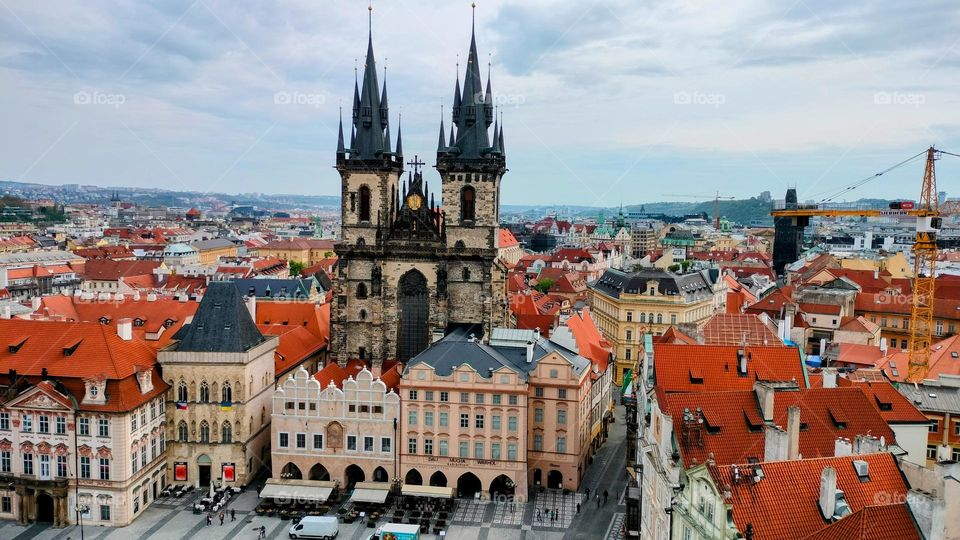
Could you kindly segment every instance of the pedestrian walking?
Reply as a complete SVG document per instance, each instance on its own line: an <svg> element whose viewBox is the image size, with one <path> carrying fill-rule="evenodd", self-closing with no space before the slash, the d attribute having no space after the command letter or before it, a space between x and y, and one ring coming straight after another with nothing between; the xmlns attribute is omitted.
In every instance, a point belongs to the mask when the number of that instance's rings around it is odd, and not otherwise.
<svg viewBox="0 0 960 540"><path fill-rule="evenodd" d="M542 522L543 521L542 518L541 511L538 507L537 511L536 518L538 522Z"/></svg>
<svg viewBox="0 0 960 540"><path fill-rule="evenodd" d="M555 508L554 511L554 518L557 522L559 519L559 512L557 508Z"/></svg>
<svg viewBox="0 0 960 540"><path fill-rule="evenodd" d="M605 505L608 499L608 491L606 490L605 489L603 493L604 505Z"/></svg>
<svg viewBox="0 0 960 540"><path fill-rule="evenodd" d="M231 519L231 521L235 521L235 509L231 509L230 513Z"/></svg>
<svg viewBox="0 0 960 540"><path fill-rule="evenodd" d="M581 507L581 506L580 502L577 502L576 505L576 513L579 514Z"/></svg>
<svg viewBox="0 0 960 540"><path fill-rule="evenodd" d="M219 515L220 524L221 526L224 524L225 514L222 510Z"/></svg>
<svg viewBox="0 0 960 540"><path fill-rule="evenodd" d="M589 501L590 495L590 490L588 486L585 490L585 497L587 501Z"/></svg>
<svg viewBox="0 0 960 540"><path fill-rule="evenodd" d="M261 525L260 530L260 534L262 539L266 539L266 529L265 525Z"/></svg>
<svg viewBox="0 0 960 540"><path fill-rule="evenodd" d="M206 525L208 526L212 525L212 514L208 512L206 518Z"/></svg>
<svg viewBox="0 0 960 540"><path fill-rule="evenodd" d="M601 494L597 493L595 499L597 508L599 509L601 503L600 500L600 495Z"/></svg>

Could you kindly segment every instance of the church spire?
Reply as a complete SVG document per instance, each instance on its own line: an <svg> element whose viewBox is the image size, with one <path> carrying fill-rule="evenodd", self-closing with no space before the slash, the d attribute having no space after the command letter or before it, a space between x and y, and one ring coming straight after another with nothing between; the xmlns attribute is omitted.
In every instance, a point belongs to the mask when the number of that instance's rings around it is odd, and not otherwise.
<svg viewBox="0 0 960 540"><path fill-rule="evenodd" d="M497 138L498 142L499 150L501 154L505 154L504 142L503 137L503 113L501 109L500 114L499 133Z"/></svg>
<svg viewBox="0 0 960 540"><path fill-rule="evenodd" d="M401 127L402 119L402 112L398 117L397 140L396 145L396 149L395 153L398 158L398 161L402 161L403 152L402 147L402 131L401 133L402 125Z"/></svg>
<svg viewBox="0 0 960 540"><path fill-rule="evenodd" d="M490 150L489 128L493 121L491 84L488 77L487 84L489 96L484 96L477 50L475 30L475 4L473 4L474 16L471 31L471 36L464 82L461 90L458 74L453 115L457 131L456 143L449 143L455 146L460 157L469 158L480 158L482 153Z"/></svg>
<svg viewBox="0 0 960 540"><path fill-rule="evenodd" d="M389 144L384 142L384 131L388 123L386 117L386 103L381 104L380 88L378 82L375 60L372 42L372 6L370 6L368 40L368 45L361 85L359 93L359 114L354 123L356 131L356 141L352 149L356 149L356 157L363 159L375 159L388 150ZM384 89L383 97L387 96Z"/></svg>
<svg viewBox="0 0 960 540"><path fill-rule="evenodd" d="M441 121L439 130L438 145L437 151L439 152L444 151L446 147L445 134L445 129L443 117L443 107L441 104Z"/></svg>
<svg viewBox="0 0 960 540"><path fill-rule="evenodd" d="M345 154L345 150L343 130L342 113L342 107L340 107L339 120L338 135L337 152L338 156Z"/></svg>
<svg viewBox="0 0 960 540"><path fill-rule="evenodd" d="M494 123L493 134L492 149L495 153L499 151L499 141L498 124L496 116L496 112L494 115Z"/></svg>

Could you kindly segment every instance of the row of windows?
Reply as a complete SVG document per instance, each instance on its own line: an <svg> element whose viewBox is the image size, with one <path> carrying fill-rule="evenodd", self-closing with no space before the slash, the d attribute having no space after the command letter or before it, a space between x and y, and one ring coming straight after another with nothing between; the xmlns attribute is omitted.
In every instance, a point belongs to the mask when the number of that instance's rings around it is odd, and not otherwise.
<svg viewBox="0 0 960 540"><path fill-rule="evenodd" d="M930 423L928 429L930 433L939 433L940 429L940 419L930 419ZM953 432L954 436L960 437L960 421L953 423Z"/></svg>
<svg viewBox="0 0 960 540"><path fill-rule="evenodd" d="M67 456L63 455L56 455L54 464L49 454L40 454L36 456L32 453L24 453L22 456L22 466L21 473L25 475L35 475L42 480L48 480L54 477L54 472L56 478L66 478L68 475L67 462ZM0 452L0 473L12 473L12 452L9 450L4 450ZM39 462L38 471L35 467L36 462ZM51 469L52 463L56 469ZM109 474L109 464L107 470Z"/></svg>
<svg viewBox="0 0 960 540"><path fill-rule="evenodd" d="M486 425L486 418L485 414L475 414L473 418L473 426L477 429L484 429ZM502 429L502 415L491 415L491 430L498 431ZM459 419L459 426L462 428L471 428L471 418L469 413L461 413ZM424 411L423 418L423 425L431 428L434 424L434 412L430 411ZM449 413L442 411L438 413L438 423L439 427L448 427L449 423ZM418 411L408 411L408 426L418 426L419 416ZM508 431L517 431L518 427L518 417L512 415L508 417ZM563 417L565 422L566 416L564 411ZM542 420L542 409L540 409L541 413Z"/></svg>
<svg viewBox="0 0 960 540"><path fill-rule="evenodd" d="M131 449L131 470L132 474L136 474L139 468L146 467L148 462L147 453L147 445L142 445L138 453L135 449ZM150 443L150 455L149 462L157 459L158 455L163 453L165 449L165 434L161 432L158 437L152 437Z"/></svg>
<svg viewBox="0 0 960 540"><path fill-rule="evenodd" d="M147 418L147 407L145 406L140 409L139 416L135 410L131 415L131 433L136 432L139 427L145 427L148 425ZM156 419L159 415L163 415L165 410L165 402L161 399L151 401L149 408L150 416L151 421Z"/></svg>
<svg viewBox="0 0 960 540"><path fill-rule="evenodd" d="M544 435L539 433L533 435L533 451L544 452ZM556 442L556 453L565 453L567 450L567 440L566 436L557 436L555 440Z"/></svg>
<svg viewBox="0 0 960 540"><path fill-rule="evenodd" d="M210 395L210 388L206 381L202 381L200 385L197 402L207 403L211 402ZM231 402L233 401L231 384L226 380L222 385L220 393L221 402ZM178 384L177 393L177 400L180 402L189 402L189 394L187 384L182 381Z"/></svg>
<svg viewBox="0 0 960 540"><path fill-rule="evenodd" d="M67 434L67 421L65 416L37 415L36 432L44 434L52 433L60 435ZM97 418L97 436L105 438L110 436L109 418ZM34 415L25 413L20 416L21 422L21 432L34 432ZM77 426L79 436L91 436L90 418L80 417ZM9 412L0 412L0 431L11 431L11 416Z"/></svg>
<svg viewBox="0 0 960 540"><path fill-rule="evenodd" d="M434 401L437 396L440 402L450 402L450 393L447 391L434 391L428 390L422 392L424 401ZM407 391L409 400L414 401L419 400L421 394L419 390L411 389ZM484 404L486 400L486 394L482 393L475 393L473 396L473 402L477 404ZM471 394L468 392L459 392L459 403L471 403ZM503 394L491 394L491 403L495 405L499 405L503 403ZM513 394L507 396L507 401L509 405L518 405L519 399L517 395Z"/></svg>
<svg viewBox="0 0 960 540"><path fill-rule="evenodd" d="M363 436L362 438L356 435L346 435L346 451L359 451L358 443L362 443L362 452L377 452L376 437L372 436ZM290 433L284 432L278 433L278 448L286 448L307 449L308 434L304 433L294 433L293 447L291 446ZM379 437L379 452L384 453L390 453L392 450L392 437ZM312 434L311 449L316 450L320 450L324 449L324 435L317 433Z"/></svg>
<svg viewBox="0 0 960 540"><path fill-rule="evenodd" d="M937 445L927 445L926 458L930 460L937 460L938 449ZM951 460L956 461L960 461L960 448L954 446L951 450Z"/></svg>
<svg viewBox="0 0 960 540"><path fill-rule="evenodd" d="M466 458L498 460L502 459L502 442L490 442L490 456L486 455L486 443L481 441L473 441L473 455L470 454L470 441L459 441L457 457ZM436 450L434 446L435 439L427 437L423 439L422 455L436 455L443 456L449 456L449 440L444 438L437 440ZM517 460L517 443L506 443L506 459L512 461ZM408 454L418 454L420 449L419 439L411 436L408 440Z"/></svg>
<svg viewBox="0 0 960 540"><path fill-rule="evenodd" d="M460 198L460 221L475 221L476 197L476 193L474 188L470 186L466 186L461 189ZM371 222L371 191L368 186L364 185L359 188L359 197L358 220L362 222Z"/></svg>
<svg viewBox="0 0 960 540"><path fill-rule="evenodd" d="M232 439L233 429L229 421L224 421L221 426L220 431L220 443L233 443ZM211 428L209 423L205 420L200 422L199 433L199 437L198 442L207 443L211 443ZM186 421L181 420L178 425L177 430L177 440L180 442L189 442L189 430Z"/></svg>

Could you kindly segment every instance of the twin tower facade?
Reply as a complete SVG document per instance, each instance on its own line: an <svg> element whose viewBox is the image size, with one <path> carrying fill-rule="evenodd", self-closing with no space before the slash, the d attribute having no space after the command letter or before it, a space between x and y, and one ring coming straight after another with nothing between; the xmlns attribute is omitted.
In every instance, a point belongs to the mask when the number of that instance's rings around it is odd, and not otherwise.
<svg viewBox="0 0 960 540"><path fill-rule="evenodd" d="M463 85L457 75L449 136L441 119L435 166L440 178L440 201L430 191L417 157L405 162L400 125L393 145L386 81L378 82L371 30L361 81L356 81L348 141L341 118L335 165L341 176L342 226L336 249L339 261L332 311L331 351L341 363L351 359L363 359L375 370L388 360L406 361L423 351L430 343L456 327L469 326L478 340L489 335L492 328L506 324L508 309L505 287L506 269L498 259L500 184L506 169L502 123L495 119L490 75L482 86L475 35L472 31Z"/></svg>

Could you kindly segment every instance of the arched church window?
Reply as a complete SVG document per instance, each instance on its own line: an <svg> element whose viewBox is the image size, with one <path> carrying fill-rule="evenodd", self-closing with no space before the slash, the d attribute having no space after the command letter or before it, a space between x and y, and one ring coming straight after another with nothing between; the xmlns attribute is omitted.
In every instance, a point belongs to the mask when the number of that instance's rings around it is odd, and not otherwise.
<svg viewBox="0 0 960 540"><path fill-rule="evenodd" d="M356 298L361 299L367 298L367 288L365 283L358 283L356 290Z"/></svg>
<svg viewBox="0 0 960 540"><path fill-rule="evenodd" d="M470 269L466 267L465 266L462 270L462 279L465 281L469 281L471 276Z"/></svg>
<svg viewBox="0 0 960 540"><path fill-rule="evenodd" d="M359 194L359 220L368 222L370 221L371 203L370 199L371 195L369 187L364 185L360 187Z"/></svg>
<svg viewBox="0 0 960 540"><path fill-rule="evenodd" d="M476 194L474 188L470 186L465 186L461 191L461 221L475 221L475 200Z"/></svg>
<svg viewBox="0 0 960 540"><path fill-rule="evenodd" d="M209 388L206 381L202 381L200 386L199 395L199 402L210 402L209 393Z"/></svg>

